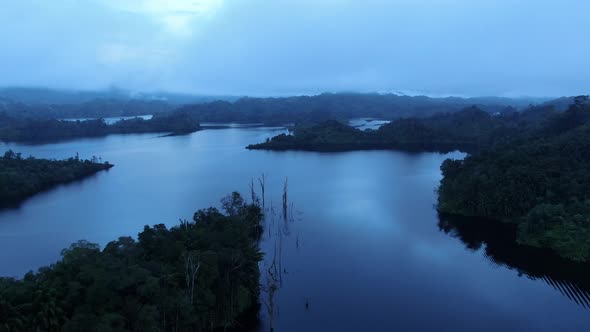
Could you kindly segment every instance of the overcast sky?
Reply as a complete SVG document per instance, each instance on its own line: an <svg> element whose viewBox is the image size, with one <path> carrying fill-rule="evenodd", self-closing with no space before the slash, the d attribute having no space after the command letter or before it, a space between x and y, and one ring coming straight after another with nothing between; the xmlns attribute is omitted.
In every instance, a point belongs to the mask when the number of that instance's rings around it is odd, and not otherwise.
<svg viewBox="0 0 590 332"><path fill-rule="evenodd" d="M590 93L590 0L291 0L0 0L0 86L45 86L61 88L94 89L114 86L141 91L163 90L204 94L276 95L341 91L362 91L420 93L432 95L449 95L552 96Z"/></svg>

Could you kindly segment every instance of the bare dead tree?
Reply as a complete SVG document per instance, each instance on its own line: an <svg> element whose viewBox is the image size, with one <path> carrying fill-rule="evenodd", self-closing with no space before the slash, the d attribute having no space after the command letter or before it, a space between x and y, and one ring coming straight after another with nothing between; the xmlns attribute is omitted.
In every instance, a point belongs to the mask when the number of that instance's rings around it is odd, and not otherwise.
<svg viewBox="0 0 590 332"><path fill-rule="evenodd" d="M265 190L266 180L266 176L263 172L260 178L258 178L258 179L261 189L262 203L263 209L265 206Z"/></svg>
<svg viewBox="0 0 590 332"><path fill-rule="evenodd" d="M274 332L275 311L275 301L274 303L275 294L279 288L280 271L277 266L277 243L275 239L274 253L272 261L266 270L265 276L265 280L266 284L264 288L265 288L267 297L263 301L267 310L269 316L270 326L270 331Z"/></svg>
<svg viewBox="0 0 590 332"><path fill-rule="evenodd" d="M272 256L266 256L263 269L264 273L264 280L261 288L264 294L261 298L261 302L265 305L268 314L270 326L270 331L274 332L275 319L278 317L280 311L275 299L283 284L283 274L287 275L287 270L282 261L282 249L284 242L284 237L290 235L289 226L290 220L293 220L293 203L289 204L288 197L288 179L286 178L283 186L282 201L282 210L275 209L272 198L270 201L270 206L265 218L268 231L268 236L269 242L273 236L273 247L268 249L272 251ZM296 246L299 247L299 239L297 236ZM260 179L261 185L264 180Z"/></svg>
<svg viewBox="0 0 590 332"><path fill-rule="evenodd" d="M282 200L283 214L283 218L286 219L287 219L288 201L288 178L285 178L285 182L284 183Z"/></svg>
<svg viewBox="0 0 590 332"><path fill-rule="evenodd" d="M255 193L253 177L251 180L251 183L249 184L251 193L251 196L252 204L256 204L257 202L256 193Z"/></svg>
<svg viewBox="0 0 590 332"><path fill-rule="evenodd" d="M282 277L283 273L282 260L282 256L283 238L283 234L280 228L280 226L278 230L279 238L279 245L278 264L279 280L279 284L281 287L283 282Z"/></svg>
<svg viewBox="0 0 590 332"><path fill-rule="evenodd" d="M199 259L198 253L194 252L186 252L184 256L185 264L185 275L186 281L187 295L189 298L191 304L193 304L194 298L195 281L199 270L201 265Z"/></svg>

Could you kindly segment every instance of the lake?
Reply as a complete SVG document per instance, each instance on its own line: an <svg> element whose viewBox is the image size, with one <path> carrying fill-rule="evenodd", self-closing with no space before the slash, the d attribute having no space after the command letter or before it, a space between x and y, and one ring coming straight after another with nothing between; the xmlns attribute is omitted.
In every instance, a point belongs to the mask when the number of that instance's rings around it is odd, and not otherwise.
<svg viewBox="0 0 590 332"><path fill-rule="evenodd" d="M267 253L266 261L261 263L263 280L274 249L280 247L282 285L276 295L276 331L398 331L417 330L465 331L589 331L590 326L588 265L572 264L534 249L519 247L510 240L513 233L509 226L439 217L434 207L442 160L450 157L461 158L463 154L409 153L389 151L367 151L332 153L250 151L243 147L286 131L282 128L237 127L228 129L204 130L185 136L159 137L155 134L119 135L40 145L0 144L0 151L10 148L26 156L64 158L79 154L83 159L97 155L116 166L87 179L36 195L15 209L0 211L0 276L18 276L57 260L61 249L82 238L103 245L120 236L137 234L147 224L164 223L172 227L181 218L191 219L197 209L219 204L219 199L233 190L249 197L249 182L266 173L266 231L261 246ZM282 219L280 208L283 185L287 177L289 209L287 220ZM268 316L263 304L259 331L268 331Z"/></svg>

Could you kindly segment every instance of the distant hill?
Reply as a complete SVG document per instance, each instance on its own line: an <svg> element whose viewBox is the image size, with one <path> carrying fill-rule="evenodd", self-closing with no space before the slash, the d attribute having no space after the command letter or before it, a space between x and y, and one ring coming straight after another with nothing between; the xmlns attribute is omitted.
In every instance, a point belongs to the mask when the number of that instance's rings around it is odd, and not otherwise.
<svg viewBox="0 0 590 332"><path fill-rule="evenodd" d="M2 100L30 105L65 104L71 104L86 103L98 99L124 101L129 100L159 101L177 105L181 104L207 102L217 100L235 100L239 98L234 96L214 95L199 95L175 93L163 92L153 92L149 93L137 92L114 88L112 89L91 91L89 90L63 90L46 88L28 87L6 87L0 89L0 101Z"/></svg>
<svg viewBox="0 0 590 332"><path fill-rule="evenodd" d="M573 260L584 261L590 260L590 142L590 99L586 96L577 96L566 111L553 114L539 126L527 134L522 129L520 135L505 144L500 144L487 151L469 156L463 160L446 160L441 167L443 177L439 191L439 212L514 222L518 225L518 241L523 244L552 249L560 255Z"/></svg>
<svg viewBox="0 0 590 332"><path fill-rule="evenodd" d="M570 105L574 103L575 97L571 96L573 97L562 97L546 101L541 105L550 105L554 107L556 111L562 111L560 112L566 111L569 107Z"/></svg>
<svg viewBox="0 0 590 332"><path fill-rule="evenodd" d="M241 98L233 102L223 101L186 105L180 108L191 114L198 120L204 122L245 122L274 123L317 123L328 120L346 120L357 117L367 117L387 119L391 120L399 118L419 117L427 117L437 113L452 113L460 111L467 107L475 106L488 113L504 112L508 110L515 111L529 105L532 100L526 99L514 99L490 97L476 98L460 98L456 97L436 98L424 96L412 96L392 94L331 93L330 93L325 93L320 95L310 96L299 96L275 98Z"/></svg>
<svg viewBox="0 0 590 332"><path fill-rule="evenodd" d="M228 96L213 96L158 92L143 93L113 88L108 90L88 91L62 90L43 88L17 87L0 88L0 112L6 112L9 116L47 119L56 118L92 118L155 114L179 109L188 113L197 121L206 122L231 122L277 124L292 123L317 123L328 120L338 120L345 121L352 118L366 117L387 119L428 117L436 113L452 113L474 106L490 114L523 110L532 104L539 105L555 104L557 110L565 110L572 100L566 97L553 100L545 98L520 98L486 97L467 98L453 97L436 98L425 96L413 96L394 94L360 93L326 93L308 96L272 97L260 98Z"/></svg>

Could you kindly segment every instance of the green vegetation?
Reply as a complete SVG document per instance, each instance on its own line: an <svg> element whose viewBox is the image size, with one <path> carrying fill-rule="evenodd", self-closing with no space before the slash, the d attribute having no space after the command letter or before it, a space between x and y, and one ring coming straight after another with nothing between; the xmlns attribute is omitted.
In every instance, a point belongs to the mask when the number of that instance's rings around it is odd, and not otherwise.
<svg viewBox="0 0 590 332"><path fill-rule="evenodd" d="M371 117L391 120L406 117L427 117L437 113L454 113L472 105L476 105L487 113L501 112L512 109L512 105L519 104L517 100L494 98L490 99L482 98L465 99L461 98L431 98L424 96L407 96L391 94L334 93L326 93L315 96L300 96L277 98L241 98L234 102L223 101L186 105L180 108L201 122L227 122L250 123L279 124L293 123L300 124L314 124L329 120L347 121L352 118Z"/></svg>
<svg viewBox="0 0 590 332"><path fill-rule="evenodd" d="M246 203L237 192L222 200L225 215L215 208L196 211L192 222L182 221L180 225L169 229L161 224L144 228L137 241L130 237L123 237L111 242L101 251L98 245L81 241L62 251L62 259L49 267L42 268L36 273L29 273L21 280L0 278L0 331L200 331L235 326L239 317L258 303L259 283L259 262L262 257L257 245L261 230L262 211L258 205Z"/></svg>
<svg viewBox="0 0 590 332"><path fill-rule="evenodd" d="M0 113L0 140L9 141L21 141L32 142L47 141L85 137L91 137L104 136L109 134L132 133L161 133L184 134L193 132L199 130L200 126L193 118L182 112L175 112L167 114L158 114L149 120L138 118L120 121L108 126L102 119L97 120L79 121L39 120L26 119L11 117L4 114Z"/></svg>
<svg viewBox="0 0 590 332"><path fill-rule="evenodd" d="M108 169L114 166L107 162L103 163L99 163L96 157L92 160L81 160L77 157L64 160L58 160L36 159L32 157L26 158L22 158L21 154L8 150L0 159L0 199L1 205L15 204L39 192L50 188L57 185L78 180L91 175L99 171Z"/></svg>
<svg viewBox="0 0 590 332"><path fill-rule="evenodd" d="M439 211L468 216L477 216L518 223L518 241L524 244L552 249L562 256L576 261L586 261L590 259L590 106L587 97L578 97L566 112L552 116L540 128L523 132L508 144L500 144L492 149L468 157L463 160L447 160L440 166L444 176L439 191Z"/></svg>
<svg viewBox="0 0 590 332"><path fill-rule="evenodd" d="M410 151L437 151L446 152L456 150L472 152L488 147L501 141L509 139L526 128L534 125L549 112L547 108L532 108L523 112L507 112L496 115L491 115L475 107L470 107L458 112L436 114L427 118L412 118L395 120L382 126L376 130L361 131L335 121L328 121L314 126L295 126L292 136L283 134L276 136L264 143L251 145L246 148L251 149L288 150L333 151L347 151L365 149L392 149Z"/></svg>
<svg viewBox="0 0 590 332"><path fill-rule="evenodd" d="M0 112L4 112L11 117L29 119L36 119L41 120L71 118L91 118L136 116L148 114L152 115L172 111L176 106L163 101L146 99L132 99L128 97L93 94L86 95L82 94L54 95L50 92L46 94L43 89L37 93L32 93L28 90L22 94L17 91L7 94L9 98L5 99L1 97L6 90L0 89Z"/></svg>

